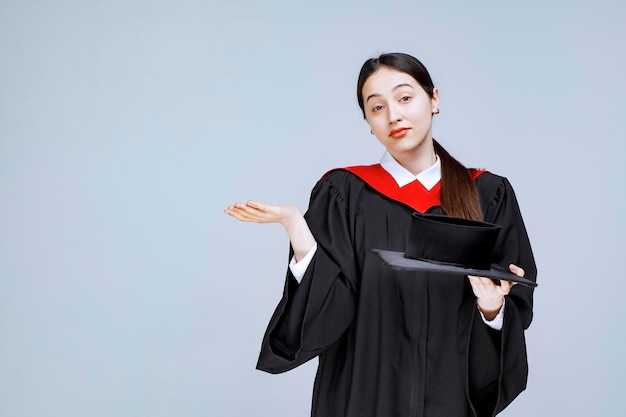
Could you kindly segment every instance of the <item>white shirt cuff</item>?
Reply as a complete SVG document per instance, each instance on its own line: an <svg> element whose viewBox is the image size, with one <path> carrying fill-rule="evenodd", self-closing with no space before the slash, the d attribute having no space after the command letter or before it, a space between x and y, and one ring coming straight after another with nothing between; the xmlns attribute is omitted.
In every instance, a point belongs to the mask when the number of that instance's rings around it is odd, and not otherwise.
<svg viewBox="0 0 626 417"><path fill-rule="evenodd" d="M506 299L507 298L505 298L501 307L498 313L494 319L490 321L486 320L482 312L479 309L479 312L484 323L493 329L498 331L502 330L503 324L504 314L504 310Z"/></svg>
<svg viewBox="0 0 626 417"><path fill-rule="evenodd" d="M306 271L317 249L317 243L312 247L309 251L300 261L296 262L295 260L295 256L290 260L289 266L290 270L299 284L303 278Z"/></svg>

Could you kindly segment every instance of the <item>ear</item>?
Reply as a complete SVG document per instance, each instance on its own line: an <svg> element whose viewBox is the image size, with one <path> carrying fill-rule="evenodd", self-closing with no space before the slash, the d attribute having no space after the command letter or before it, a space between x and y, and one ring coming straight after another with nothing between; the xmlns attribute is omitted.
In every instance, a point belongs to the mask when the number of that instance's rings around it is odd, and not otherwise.
<svg viewBox="0 0 626 417"><path fill-rule="evenodd" d="M438 88L433 88L433 95L431 99L432 111L433 114L438 114L439 112L439 92Z"/></svg>

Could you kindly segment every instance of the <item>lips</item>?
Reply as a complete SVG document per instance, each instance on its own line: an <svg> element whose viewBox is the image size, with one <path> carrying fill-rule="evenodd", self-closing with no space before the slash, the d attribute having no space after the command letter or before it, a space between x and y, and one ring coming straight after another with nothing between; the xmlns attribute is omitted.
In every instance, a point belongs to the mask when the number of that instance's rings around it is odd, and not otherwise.
<svg viewBox="0 0 626 417"><path fill-rule="evenodd" d="M410 129L408 128L399 128L391 131L390 134L391 137L396 139L404 137L406 134Z"/></svg>

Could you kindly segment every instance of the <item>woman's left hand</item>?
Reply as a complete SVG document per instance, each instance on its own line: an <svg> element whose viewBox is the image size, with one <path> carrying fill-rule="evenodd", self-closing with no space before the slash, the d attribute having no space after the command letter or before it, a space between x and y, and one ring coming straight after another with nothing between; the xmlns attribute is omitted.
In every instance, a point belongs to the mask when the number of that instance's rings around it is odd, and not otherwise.
<svg viewBox="0 0 626 417"><path fill-rule="evenodd" d="M504 301L504 297L509 294L510 291L515 282L502 280L498 283L490 278L467 275L474 293L477 298L477 303L478 307L488 321L493 320L498 313ZM523 269L511 263L509 270L514 274L518 276L523 277L525 273Z"/></svg>

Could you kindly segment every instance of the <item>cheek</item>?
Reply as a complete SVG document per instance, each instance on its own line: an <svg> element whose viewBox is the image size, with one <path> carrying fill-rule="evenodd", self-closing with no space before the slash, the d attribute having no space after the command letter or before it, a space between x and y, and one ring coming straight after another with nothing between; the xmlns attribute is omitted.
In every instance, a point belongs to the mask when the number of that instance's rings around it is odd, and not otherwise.
<svg viewBox="0 0 626 417"><path fill-rule="evenodd" d="M416 123L423 124L429 124L432 120L432 108L429 106L417 106L412 110L410 118Z"/></svg>
<svg viewBox="0 0 626 417"><path fill-rule="evenodd" d="M386 125L379 123L370 123L370 127L371 129L377 137L384 134L385 137L386 135Z"/></svg>
<svg viewBox="0 0 626 417"><path fill-rule="evenodd" d="M368 119L368 122L371 128L375 131L380 129L384 129L387 127L387 123L384 118L381 114L377 114L377 115Z"/></svg>

